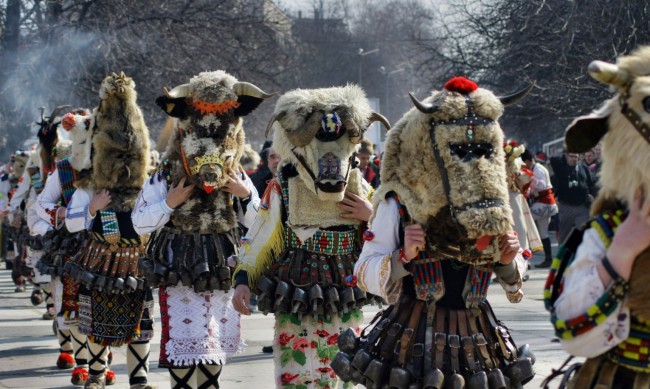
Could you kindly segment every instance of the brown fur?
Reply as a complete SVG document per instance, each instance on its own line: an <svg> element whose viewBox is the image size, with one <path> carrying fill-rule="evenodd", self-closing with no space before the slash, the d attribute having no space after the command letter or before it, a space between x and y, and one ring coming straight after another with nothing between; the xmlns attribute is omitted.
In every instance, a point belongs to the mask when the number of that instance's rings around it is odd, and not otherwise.
<svg viewBox="0 0 650 389"><path fill-rule="evenodd" d="M136 102L137 96L132 79L127 77L121 80L114 75L106 78L102 84L100 94L101 100L95 115L96 126L94 130L93 143L93 169L91 178L93 187L97 189L108 189L113 197L110 206L117 211L128 211L132 208L147 176L147 167L149 163L149 133L140 110Z"/></svg>

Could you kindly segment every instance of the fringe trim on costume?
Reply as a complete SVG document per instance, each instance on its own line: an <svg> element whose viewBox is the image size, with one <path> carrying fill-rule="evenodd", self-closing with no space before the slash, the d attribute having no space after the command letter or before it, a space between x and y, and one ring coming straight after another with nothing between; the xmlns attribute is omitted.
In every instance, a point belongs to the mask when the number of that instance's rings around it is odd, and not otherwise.
<svg viewBox="0 0 650 389"><path fill-rule="evenodd" d="M242 263L238 267L235 273L240 270L245 270L248 275L249 285L254 287L261 276L282 252L284 245L284 229L281 220L278 220L269 238L260 249L255 259L255 264ZM242 244L246 253L250 250L250 245L247 241ZM261 210L260 213L268 213Z"/></svg>
<svg viewBox="0 0 650 389"><path fill-rule="evenodd" d="M225 365L229 361L235 356L244 352L247 346L246 342L242 339L240 339L237 349L234 353L220 353L216 355L211 355L210 357L204 356L185 356L181 357L177 356L171 356L169 349L167 352L167 358L169 363L175 368L188 366L195 366L199 364Z"/></svg>

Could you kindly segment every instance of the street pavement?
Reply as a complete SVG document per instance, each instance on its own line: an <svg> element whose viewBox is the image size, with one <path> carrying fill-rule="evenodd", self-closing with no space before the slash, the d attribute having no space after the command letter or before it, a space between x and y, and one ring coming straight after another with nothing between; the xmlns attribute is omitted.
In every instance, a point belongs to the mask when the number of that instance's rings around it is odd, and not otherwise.
<svg viewBox="0 0 650 389"><path fill-rule="evenodd" d="M52 332L52 321L41 320L41 316L45 310L44 305L33 307L29 299L31 287L25 292L15 294L9 271L0 269L0 388L74 388L70 383L71 370L58 370L55 365L58 354L58 343ZM553 333L548 314L543 306L543 287L548 271L531 269L530 278L523 286L525 296L519 304L510 304L498 283L490 286L489 299L498 318L506 323L518 346L528 343L536 356L535 368L537 375L526 387L539 387L544 378L550 373L552 368L558 368L568 355L562 350ZM262 353L262 347L271 344L273 333L273 318L257 312L242 319L242 331L248 345L245 351L227 364L221 376L221 387L227 389L273 388L273 363L271 355ZM160 389L170 388L168 371L157 367L159 350L160 316L156 309L156 339L151 342L151 349L149 382L157 384ZM113 389L129 388L126 367L126 349L122 347L113 351L114 357L112 368L118 377ZM365 310L364 316L368 322L379 309L374 306ZM531 259L532 265L541 262L543 257L539 254ZM551 387L557 387L557 379Z"/></svg>

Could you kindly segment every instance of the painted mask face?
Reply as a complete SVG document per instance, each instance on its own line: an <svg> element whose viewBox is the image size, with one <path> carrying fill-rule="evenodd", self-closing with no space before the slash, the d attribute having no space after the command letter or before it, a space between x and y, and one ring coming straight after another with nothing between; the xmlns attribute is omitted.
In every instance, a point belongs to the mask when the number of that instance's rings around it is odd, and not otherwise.
<svg viewBox="0 0 650 389"><path fill-rule="evenodd" d="M69 132L72 143L69 160L74 169L78 171L91 168L92 164L91 157L92 139L94 123L94 115L89 109L78 109L63 116L62 123L63 128Z"/></svg>

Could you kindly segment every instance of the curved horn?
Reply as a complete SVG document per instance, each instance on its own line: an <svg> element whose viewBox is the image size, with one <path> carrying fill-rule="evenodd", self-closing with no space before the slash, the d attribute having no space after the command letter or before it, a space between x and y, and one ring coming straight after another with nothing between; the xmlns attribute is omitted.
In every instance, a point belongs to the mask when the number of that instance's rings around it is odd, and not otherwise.
<svg viewBox="0 0 650 389"><path fill-rule="evenodd" d="M163 92L167 98L176 98L189 97L191 94L191 89L190 84L182 84L175 87L170 91L165 87L163 87Z"/></svg>
<svg viewBox="0 0 650 389"><path fill-rule="evenodd" d="M631 78L629 73L621 69L616 65L601 61L592 61L588 67L589 74L595 79L599 81L619 88L625 87L630 84Z"/></svg>
<svg viewBox="0 0 650 389"><path fill-rule="evenodd" d="M510 95L503 96L499 96L498 98L504 106L512 105L516 103L521 100L528 95L535 85L535 81L529 85L529 86Z"/></svg>
<svg viewBox="0 0 650 389"><path fill-rule="evenodd" d="M239 96L244 95L250 96L263 99L267 99L276 95L278 93L269 94L261 90L260 88L253 84L248 82L238 82L234 84L233 89L234 93Z"/></svg>
<svg viewBox="0 0 650 389"><path fill-rule="evenodd" d="M436 112L439 106L431 104L426 104L421 102L416 98L415 98L413 94L409 92L410 93L408 93L413 103L417 109L421 112L426 114L430 114Z"/></svg>
<svg viewBox="0 0 650 389"><path fill-rule="evenodd" d="M303 147L309 144L314 138L320 128L323 112L319 111L314 111L308 116L303 124L297 128L289 130L285 130L286 136L292 145L298 147Z"/></svg>
<svg viewBox="0 0 650 389"><path fill-rule="evenodd" d="M372 112L369 118L369 125L377 121L381 122L383 124L387 131L391 129L391 125L387 118L380 114L376 112Z"/></svg>
<svg viewBox="0 0 650 389"><path fill-rule="evenodd" d="M265 135L265 139L268 138L269 133L272 127L275 122L282 119L286 114L285 110L274 115L269 122L266 128Z"/></svg>
<svg viewBox="0 0 650 389"><path fill-rule="evenodd" d="M43 123L45 122L44 111L45 113L45 107L39 107L40 113L40 122Z"/></svg>
<svg viewBox="0 0 650 389"><path fill-rule="evenodd" d="M48 120L49 123L52 124L56 117L65 109L71 108L73 106L69 105L64 105L60 106L57 106L53 111L50 116Z"/></svg>

